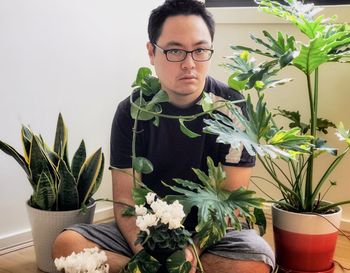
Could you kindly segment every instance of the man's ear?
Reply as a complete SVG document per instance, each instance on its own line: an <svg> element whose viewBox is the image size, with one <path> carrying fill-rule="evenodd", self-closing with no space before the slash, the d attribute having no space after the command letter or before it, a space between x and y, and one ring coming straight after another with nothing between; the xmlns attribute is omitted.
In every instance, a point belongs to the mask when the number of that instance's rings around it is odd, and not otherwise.
<svg viewBox="0 0 350 273"><path fill-rule="evenodd" d="M151 42L147 42L147 46L146 44L147 48L148 54L150 61L151 64L154 65L154 59L155 55L154 48L153 44Z"/></svg>

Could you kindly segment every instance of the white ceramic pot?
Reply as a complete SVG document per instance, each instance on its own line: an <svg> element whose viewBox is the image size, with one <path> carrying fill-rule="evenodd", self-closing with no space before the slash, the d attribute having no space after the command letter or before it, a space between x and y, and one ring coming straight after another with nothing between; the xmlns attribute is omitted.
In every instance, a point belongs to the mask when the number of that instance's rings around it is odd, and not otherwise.
<svg viewBox="0 0 350 273"><path fill-rule="evenodd" d="M96 203L94 202L88 207L86 213L81 213L80 210L62 211L47 211L34 208L29 206L27 201L26 207L32 230L32 234L36 257L37 267L44 272L58 272L55 267L53 261L51 254L52 250L52 245L56 238L63 229L73 224L80 223L92 223L95 211Z"/></svg>
<svg viewBox="0 0 350 273"><path fill-rule="evenodd" d="M334 272L333 256L335 250L339 226L340 226L342 210L341 208L334 213L329 214L317 215L289 212L279 208L274 204L272 207L272 216L277 264L287 270L279 272L290 272L294 273L305 272Z"/></svg>

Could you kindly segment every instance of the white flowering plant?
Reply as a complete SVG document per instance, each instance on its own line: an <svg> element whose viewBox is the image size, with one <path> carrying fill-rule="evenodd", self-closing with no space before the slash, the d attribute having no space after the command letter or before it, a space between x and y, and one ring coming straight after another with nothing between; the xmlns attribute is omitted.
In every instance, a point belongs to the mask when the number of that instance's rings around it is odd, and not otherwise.
<svg viewBox="0 0 350 273"><path fill-rule="evenodd" d="M86 248L82 251L78 253L73 252L70 256L57 258L53 261L58 271L64 270L65 273L109 273L109 265L105 262L107 262L107 257L104 251L100 251L97 247L93 248Z"/></svg>

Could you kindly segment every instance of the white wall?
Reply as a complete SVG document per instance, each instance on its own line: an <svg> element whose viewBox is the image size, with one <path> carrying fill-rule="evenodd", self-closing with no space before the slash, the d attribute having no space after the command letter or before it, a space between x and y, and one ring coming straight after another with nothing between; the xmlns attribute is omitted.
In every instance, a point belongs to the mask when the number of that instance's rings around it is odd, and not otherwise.
<svg viewBox="0 0 350 273"><path fill-rule="evenodd" d="M215 45L215 53L213 57L213 65L211 70L211 74L222 81L228 81L229 72L216 64L225 62L222 56L228 56L232 53L229 47L231 44L250 46L256 49L256 45L249 37L249 32L259 37L263 37L262 30L267 30L274 35L279 31L291 33L301 39L303 36L296 32L294 27L286 23L275 17L258 12L256 8L212 8L211 10L217 23ZM347 128L350 128L350 110L349 106L350 96L349 88L350 84L350 64L343 64L334 63L321 66L320 71L319 117L327 118L337 124L342 121ZM304 117L305 122L308 118L308 100L305 80L303 74L299 71L295 69L288 69L278 78L294 78L294 81L282 87L270 90L265 93L270 104L270 110L279 106L283 109L291 110L299 110ZM337 186L327 194L326 199L335 202L346 200L350 200L349 180L350 153L347 156L328 179L337 181ZM350 5L339 7L326 7L323 13L329 16L337 13L340 22L345 22L349 20L350 16ZM316 177L320 177L321 173L328 167L332 159L330 155L323 155L315 164ZM350 232L350 204L343 206L343 222L342 227ZM330 130L330 133L325 137L328 141L329 146L337 147L341 151L345 149L345 145L340 145L337 139L334 135L334 130ZM280 198L278 190L266 183L260 181L258 185L275 198ZM254 171L254 175L269 176L263 172L263 168L258 164ZM259 192L254 186L251 187Z"/></svg>
<svg viewBox="0 0 350 273"><path fill-rule="evenodd" d="M139 66L149 66L145 45L147 41L147 22L150 10L164 1L158 0L141 1L137 0L122 1L108 0L104 1L94 0L13 0L0 2L0 139L22 151L20 136L21 124L29 124L33 130L41 133L48 144L52 145L58 112L62 112L69 131L69 152L71 157L83 137L90 153L102 145L107 164L102 185L98 193L98 197L111 197L111 178L108 170L110 126L117 104L131 92L130 86L133 81ZM24 172L14 160L0 152L0 249L24 238L22 234L28 234L29 224L25 209L25 202L31 194L31 189ZM112 206L108 203L100 203L99 208Z"/></svg>

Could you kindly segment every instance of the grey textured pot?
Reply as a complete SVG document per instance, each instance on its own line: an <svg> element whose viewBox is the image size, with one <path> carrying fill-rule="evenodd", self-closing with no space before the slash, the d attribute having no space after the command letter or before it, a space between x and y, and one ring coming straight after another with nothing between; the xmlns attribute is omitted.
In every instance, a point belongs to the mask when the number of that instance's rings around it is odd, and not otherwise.
<svg viewBox="0 0 350 273"><path fill-rule="evenodd" d="M40 210L29 206L27 201L26 206L32 230L32 234L35 251L37 267L44 272L58 272L55 267L51 255L51 251L54 240L63 229L73 224L80 223L92 223L95 211L96 203L94 202L88 207L86 213L81 213L80 210L62 211L50 211Z"/></svg>

